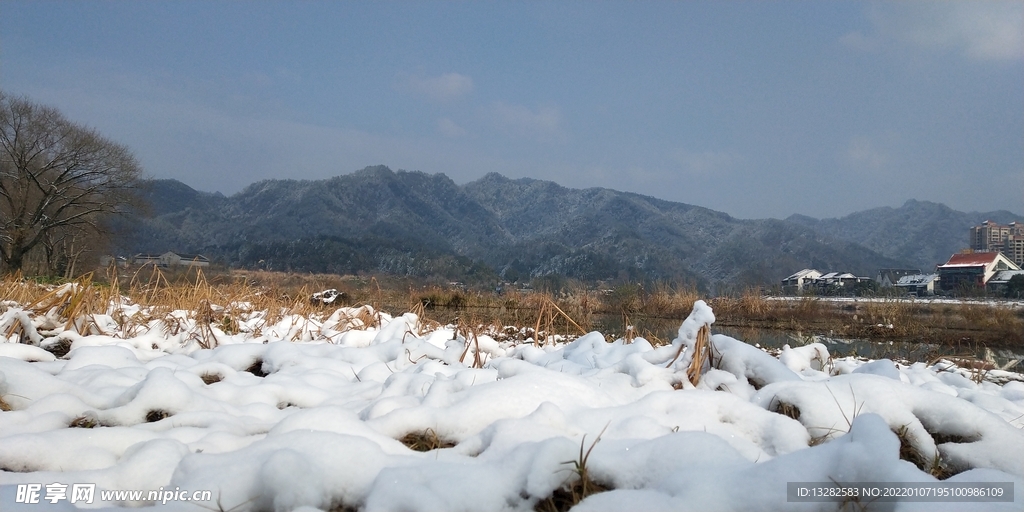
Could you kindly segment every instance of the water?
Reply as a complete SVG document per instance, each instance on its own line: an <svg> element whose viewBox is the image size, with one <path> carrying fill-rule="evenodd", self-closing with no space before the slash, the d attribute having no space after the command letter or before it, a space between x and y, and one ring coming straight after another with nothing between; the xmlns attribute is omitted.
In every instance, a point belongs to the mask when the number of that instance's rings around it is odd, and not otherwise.
<svg viewBox="0 0 1024 512"><path fill-rule="evenodd" d="M910 362L929 362L941 356L973 357L982 360L991 360L999 367L1012 371L1024 373L1024 354L1010 349L992 349L981 346L952 346L915 342L839 338L815 333L766 329L719 326L712 325L713 334L723 334L763 348L779 350L786 345L795 347L817 342L825 345L833 357L852 356L871 359L881 359L885 358ZM669 342L677 336L680 319L646 318L631 320L636 334L646 338L653 343L657 341ZM623 332L623 319L618 316L608 315L594 317L594 329L614 338L622 337Z"/></svg>
<svg viewBox="0 0 1024 512"><path fill-rule="evenodd" d="M1001 368L1024 374L1024 353L1019 349L992 348L976 345L953 346L918 342L840 338L819 333L712 325L712 333L726 335L769 350L779 350L786 345L794 347L816 342L823 343L834 357L852 356L870 359L881 359L885 358L907 362L930 362L939 357L960 356L992 361ZM675 338L682 318L670 318L635 317L630 319L635 334L645 338L655 344L668 343ZM608 340L624 337L624 321L621 315L592 315L590 329L603 333ZM473 316L472 307L459 310L431 310L431 317L442 322L448 322L461 315ZM563 323L555 332L577 334L578 330ZM533 319L526 323L526 327L533 327Z"/></svg>

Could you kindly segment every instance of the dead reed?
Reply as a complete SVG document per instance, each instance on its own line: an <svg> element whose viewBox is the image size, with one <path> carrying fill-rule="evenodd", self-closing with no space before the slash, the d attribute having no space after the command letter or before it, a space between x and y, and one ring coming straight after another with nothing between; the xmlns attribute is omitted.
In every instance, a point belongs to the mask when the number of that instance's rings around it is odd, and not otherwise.
<svg viewBox="0 0 1024 512"><path fill-rule="evenodd" d="M428 428L424 431L410 432L398 440L412 450L422 452L426 452L439 449L454 447L457 444L439 437L434 429Z"/></svg>
<svg viewBox="0 0 1024 512"><path fill-rule="evenodd" d="M581 441L579 454L576 460L563 462L563 464L573 464L572 476L563 486L555 490L551 496L537 503L534 510L540 512L564 512L569 510L591 495L610 490L610 488L594 480L591 476L588 463L591 453L607 429L607 425L584 452L586 434Z"/></svg>
<svg viewBox="0 0 1024 512"><path fill-rule="evenodd" d="M221 336L238 334L240 315L262 312L253 334L257 335L284 320L294 319L291 339L318 339L318 324L331 310L310 300L312 294L330 287L341 291L331 306L370 305L341 324L335 331L379 326L379 311L414 311L420 319L419 331L463 320L498 339L533 339L537 344L590 332L598 325L608 331L608 317L622 317L620 336L630 342L640 335L656 344L664 343L648 326L665 319L676 323L686 317L699 294L695 289L658 284L648 288L630 283L608 290L596 290L577 283L558 293L511 289L500 293L472 291L460 287L436 285L418 288L405 282L386 279L239 271L210 277L201 269L171 272L150 265L126 274L114 267L96 280L91 273L61 285L40 284L16 274L0 279L0 312L20 303L36 314L47 314L60 322L34 332L21 322L7 323L0 334L37 344L58 326L85 334L102 334L124 338L136 336L156 320L169 333L181 334L201 347L218 346ZM961 348L979 345L1004 347L1024 345L1024 310L982 303L929 305L902 299L832 302L813 297L786 299L766 297L760 290L748 289L738 296L710 298L720 326L801 331L842 337L940 343L947 354ZM102 313L112 316L117 327L100 326L95 319ZM143 307L126 310L120 306L133 304Z"/></svg>
<svg viewBox="0 0 1024 512"><path fill-rule="evenodd" d="M687 371L687 376L691 383L695 386L699 383L701 372L706 361L708 361L711 348L710 341L710 326L705 323L698 331L694 348L694 353Z"/></svg>

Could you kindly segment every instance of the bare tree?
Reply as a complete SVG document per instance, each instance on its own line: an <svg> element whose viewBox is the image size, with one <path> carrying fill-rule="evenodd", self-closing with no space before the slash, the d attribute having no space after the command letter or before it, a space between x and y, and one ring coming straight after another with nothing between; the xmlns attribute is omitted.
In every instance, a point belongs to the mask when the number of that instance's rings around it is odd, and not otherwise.
<svg viewBox="0 0 1024 512"><path fill-rule="evenodd" d="M48 258L52 253L53 241L73 238L80 240L100 233L105 217L126 211L134 202L134 192L141 175L140 166L127 148L101 136L96 131L69 121L56 109L32 103L24 98L12 97L0 91L0 255L6 272L21 270L26 253L41 244L46 245Z"/></svg>

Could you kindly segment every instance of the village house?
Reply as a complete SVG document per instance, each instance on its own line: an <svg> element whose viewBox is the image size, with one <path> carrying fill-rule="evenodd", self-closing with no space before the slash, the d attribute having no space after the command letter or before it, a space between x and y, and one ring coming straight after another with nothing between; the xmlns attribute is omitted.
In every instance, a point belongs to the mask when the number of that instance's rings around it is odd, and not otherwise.
<svg viewBox="0 0 1024 512"><path fill-rule="evenodd" d="M953 254L948 262L937 267L941 291L948 293L973 289L984 289L991 279L1000 271L1013 270L1020 270L1020 267L1000 252L970 252Z"/></svg>
<svg viewBox="0 0 1024 512"><path fill-rule="evenodd" d="M813 285L820 291L824 293L840 288L851 287L857 283L868 282L873 280L866 277L860 277L848 272L830 272L819 277L813 281Z"/></svg>
<svg viewBox="0 0 1024 512"><path fill-rule="evenodd" d="M986 290L990 295L999 296L1006 296L1006 290L1010 280L1015 276L1019 275L1024 276L1024 270L1003 270L996 273L986 284Z"/></svg>
<svg viewBox="0 0 1024 512"><path fill-rule="evenodd" d="M899 280L904 277L911 276L920 275L921 273L920 269L906 269L887 268L879 270L875 280L881 288L890 288L896 285Z"/></svg>
<svg viewBox="0 0 1024 512"><path fill-rule="evenodd" d="M860 277L848 272L831 272L824 274L814 269L804 269L782 280L783 293L796 293L813 292L819 294L830 295L841 289L852 289L853 285L873 281L867 277Z"/></svg>
<svg viewBox="0 0 1024 512"><path fill-rule="evenodd" d="M939 280L939 275L935 273L930 274L922 274L906 275L899 278L895 285L895 287L910 295L921 296L929 296L935 294L935 288Z"/></svg>
<svg viewBox="0 0 1024 512"><path fill-rule="evenodd" d="M100 257L99 262L101 267L110 267L111 265L115 265L118 267L125 268L129 266L129 261L126 257L122 256L104 255Z"/></svg>
<svg viewBox="0 0 1024 512"><path fill-rule="evenodd" d="M816 279L821 277L822 273L814 269L804 269L782 280L782 286L784 293L801 293Z"/></svg>
<svg viewBox="0 0 1024 512"><path fill-rule="evenodd" d="M199 267L208 267L211 261L203 255L179 253L169 251L159 255L137 253L133 258L134 265L154 265L160 267L182 266Z"/></svg>

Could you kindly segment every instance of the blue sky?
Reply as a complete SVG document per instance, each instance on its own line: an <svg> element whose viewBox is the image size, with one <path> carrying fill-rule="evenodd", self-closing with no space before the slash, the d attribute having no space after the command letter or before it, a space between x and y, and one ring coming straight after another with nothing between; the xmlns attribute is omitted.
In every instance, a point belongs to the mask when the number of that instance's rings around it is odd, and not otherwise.
<svg viewBox="0 0 1024 512"><path fill-rule="evenodd" d="M462 184L489 173L552 180L569 187L607 187L703 206L745 218L784 217L796 213L828 218L878 206L898 206L909 199L937 201L963 211L1008 210L1024 214L1024 2L362 2L6 1L0 3L0 89L57 107L69 117L131 147L151 177L176 178L200 190L233 193L258 180L277 178L316 179L349 173L370 165L445 174Z"/></svg>

